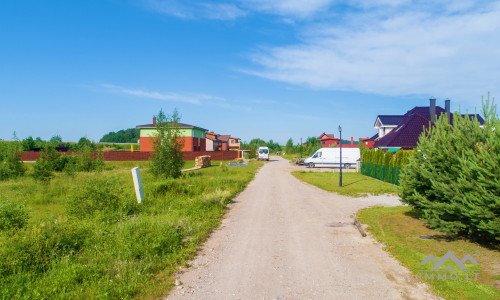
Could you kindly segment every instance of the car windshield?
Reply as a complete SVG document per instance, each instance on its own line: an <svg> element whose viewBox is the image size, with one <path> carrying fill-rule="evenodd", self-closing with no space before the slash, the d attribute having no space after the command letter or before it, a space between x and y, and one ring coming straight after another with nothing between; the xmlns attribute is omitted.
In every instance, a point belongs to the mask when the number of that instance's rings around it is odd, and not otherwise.
<svg viewBox="0 0 500 300"><path fill-rule="evenodd" d="M268 149L260 149L259 152L261 154L268 154Z"/></svg>

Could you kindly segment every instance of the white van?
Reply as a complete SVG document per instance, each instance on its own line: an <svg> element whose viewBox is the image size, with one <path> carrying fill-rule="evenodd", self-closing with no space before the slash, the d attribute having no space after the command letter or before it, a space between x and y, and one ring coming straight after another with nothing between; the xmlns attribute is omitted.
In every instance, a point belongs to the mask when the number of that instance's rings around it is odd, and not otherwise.
<svg viewBox="0 0 500 300"><path fill-rule="evenodd" d="M265 160L269 161L269 148L267 147L259 147L258 152L258 160Z"/></svg>
<svg viewBox="0 0 500 300"><path fill-rule="evenodd" d="M323 148L316 151L312 156L305 159L303 164L310 168L319 167L340 167L340 148ZM355 166L357 162L360 158L360 148L342 148L342 162L343 168L349 169L351 167Z"/></svg>

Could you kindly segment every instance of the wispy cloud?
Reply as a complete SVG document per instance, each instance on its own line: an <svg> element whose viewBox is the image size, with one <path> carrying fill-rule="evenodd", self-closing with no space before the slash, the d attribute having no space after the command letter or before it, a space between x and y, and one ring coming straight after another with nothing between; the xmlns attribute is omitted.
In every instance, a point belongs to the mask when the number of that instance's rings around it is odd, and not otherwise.
<svg viewBox="0 0 500 300"><path fill-rule="evenodd" d="M241 0L242 5L252 10L257 11L289 17L304 18L312 15L318 12L327 10L330 5L336 1L334 0L311 0L307 1L301 0L271 0L273 1L265 0Z"/></svg>
<svg viewBox="0 0 500 300"><path fill-rule="evenodd" d="M146 98L166 101L177 102L181 102L199 105L208 102L223 102L227 101L223 98L204 94L183 94L171 92L167 92L163 93L162 92L152 91L141 89L134 89L108 84L101 84L101 87L105 88L109 92L129 95L134 96L141 98Z"/></svg>
<svg viewBox="0 0 500 300"><path fill-rule="evenodd" d="M196 105L208 105L222 108L232 110L252 111L251 106L242 105L239 103L235 104L234 102L229 101L225 98L221 97L197 93L190 93L162 92L146 90L145 89L127 88L110 84L101 84L100 87L111 93L128 95L144 99L152 99L165 101L186 103Z"/></svg>
<svg viewBox="0 0 500 300"><path fill-rule="evenodd" d="M220 3L198 1L190 0L186 1L172 0L143 0L144 5L160 13L187 19L204 18L218 20L233 20L246 15L246 12L233 3Z"/></svg>
<svg viewBox="0 0 500 300"><path fill-rule="evenodd" d="M497 88L500 75L500 38L500 4L497 2L479 7L468 2L450 1L441 0L439 6L434 5L422 11L404 1L390 9L383 8L370 10L364 10L344 16L345 24L332 24L324 23L312 26L302 33L303 42L288 46L263 48L249 57L259 67L245 72L269 79L321 89L353 91L390 95L422 94L465 99L472 97L476 100L489 89ZM358 1L358 6L367 5L368 1ZM379 5L383 7L387 1L378 0Z"/></svg>

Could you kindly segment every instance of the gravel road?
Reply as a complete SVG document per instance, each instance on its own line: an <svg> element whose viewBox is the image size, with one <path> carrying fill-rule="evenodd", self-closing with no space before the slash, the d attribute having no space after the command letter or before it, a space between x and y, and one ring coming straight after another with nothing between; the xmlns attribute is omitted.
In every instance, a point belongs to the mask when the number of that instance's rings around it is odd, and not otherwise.
<svg viewBox="0 0 500 300"><path fill-rule="evenodd" d="M351 215L361 208L379 204L392 206L401 204L397 197L387 196L352 198L324 191L296 179L289 173L292 169L288 161L274 156L258 173L255 178L243 192L236 197L220 227L209 238L188 270L181 270L177 277L181 285L175 287L167 299L361 299L430 299L435 297L424 284L417 282L409 272L383 250L380 244L368 237L363 238L353 225Z"/></svg>

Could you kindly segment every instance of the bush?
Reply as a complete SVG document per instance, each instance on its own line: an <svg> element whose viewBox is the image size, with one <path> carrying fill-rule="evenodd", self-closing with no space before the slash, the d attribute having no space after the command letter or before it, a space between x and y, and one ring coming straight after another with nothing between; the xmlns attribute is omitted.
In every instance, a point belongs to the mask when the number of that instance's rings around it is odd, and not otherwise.
<svg viewBox="0 0 500 300"><path fill-rule="evenodd" d="M413 152L409 158L409 163L404 169L401 181L401 197L403 201L421 210L425 221L433 228L448 233L454 233L465 234L474 239L491 242L500 240L500 172L500 123L497 115L495 105L489 105L489 98L483 106L483 113L485 117L484 128L481 128L477 119L464 118L457 114L453 114L453 121L451 126L445 115L441 116L434 127L423 133L420 137L417 151Z"/></svg>
<svg viewBox="0 0 500 300"><path fill-rule="evenodd" d="M0 181L21 176L25 174L26 170L25 166L20 157L19 153L17 152L18 148L17 144L13 143L3 155L3 161L0 160Z"/></svg>
<svg viewBox="0 0 500 300"><path fill-rule="evenodd" d="M8 200L3 200L0 204L0 230L5 230L13 228L23 228L27 224L30 217L30 211L24 204L18 203Z"/></svg>
<svg viewBox="0 0 500 300"><path fill-rule="evenodd" d="M33 170L32 177L36 180L38 181L46 184L50 182L50 181L54 176L52 169L53 171L53 166L51 162L47 160L42 156L36 162L33 166Z"/></svg>
<svg viewBox="0 0 500 300"><path fill-rule="evenodd" d="M112 178L90 178L81 185L74 188L70 194L67 205L67 211L69 215L79 218L98 216L102 219L108 221L121 219L123 216L133 214L137 207L136 201L123 198L124 190L121 184L116 180Z"/></svg>
<svg viewBox="0 0 500 300"><path fill-rule="evenodd" d="M81 171L88 172L94 170L94 154L92 149L90 146L85 145L83 148L82 153L77 156L76 161L77 159L76 166L77 171Z"/></svg>

